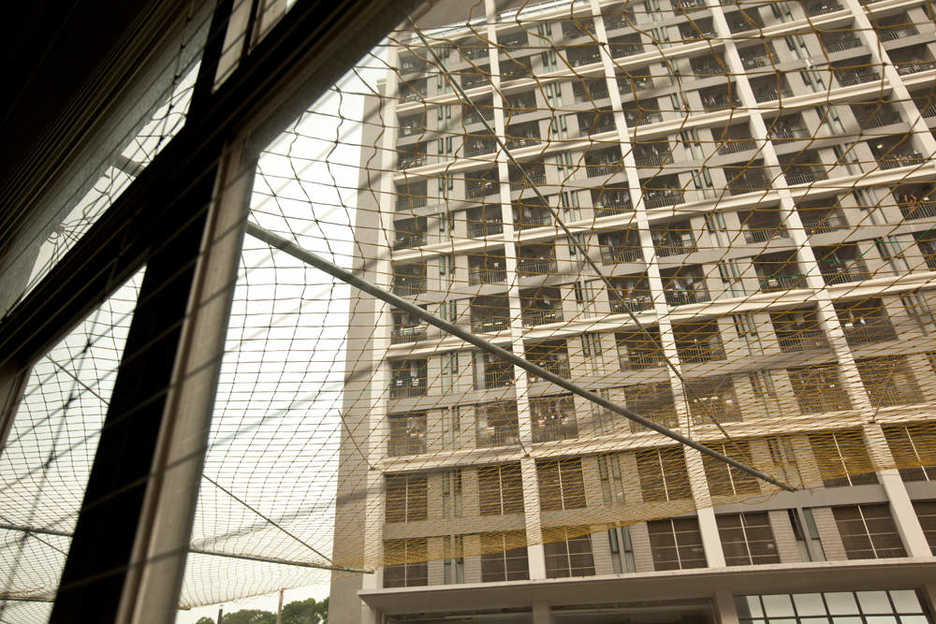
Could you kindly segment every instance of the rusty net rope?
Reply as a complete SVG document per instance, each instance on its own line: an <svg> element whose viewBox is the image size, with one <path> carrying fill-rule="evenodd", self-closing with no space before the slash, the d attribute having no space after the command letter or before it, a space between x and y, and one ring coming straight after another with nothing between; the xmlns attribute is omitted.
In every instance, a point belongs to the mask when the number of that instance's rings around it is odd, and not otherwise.
<svg viewBox="0 0 936 624"><path fill-rule="evenodd" d="M707 566L696 511L713 506L727 565L852 558L906 556L887 503L797 509L778 504L779 487L690 448L454 337L413 314L367 295L269 242L270 236L288 241L591 392L800 490L872 485L895 468L904 481L936 480L936 283L934 89L936 28L930 1L894 9L841 0L769 2L427 2L265 149L256 171L249 218L183 596L183 606L210 604L289 587L374 575L383 588L527 579L533 557L542 557L550 578ZM133 299L133 280L36 366L0 460L4 608L41 615L45 603L24 601L53 595L101 421L90 417L107 405L107 380L117 368ZM914 507L931 546L936 540L936 502L921 500Z"/></svg>

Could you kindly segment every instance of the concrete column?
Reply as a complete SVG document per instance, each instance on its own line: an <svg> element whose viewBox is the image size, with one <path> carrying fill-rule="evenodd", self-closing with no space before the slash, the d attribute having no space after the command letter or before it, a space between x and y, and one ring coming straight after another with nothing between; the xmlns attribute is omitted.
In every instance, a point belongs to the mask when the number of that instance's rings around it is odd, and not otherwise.
<svg viewBox="0 0 936 624"><path fill-rule="evenodd" d="M706 479L701 454L696 449L684 448L686 463L691 487L697 511L700 532L708 566L714 568L726 567L724 554L721 543Z"/></svg>
<svg viewBox="0 0 936 624"><path fill-rule="evenodd" d="M533 624L552 624L554 620L553 619L549 603L545 602L534 602L532 606Z"/></svg>
<svg viewBox="0 0 936 624"><path fill-rule="evenodd" d="M738 624L738 614L734 596L729 589L724 589L716 592L713 601L715 608L717 619L720 624Z"/></svg>

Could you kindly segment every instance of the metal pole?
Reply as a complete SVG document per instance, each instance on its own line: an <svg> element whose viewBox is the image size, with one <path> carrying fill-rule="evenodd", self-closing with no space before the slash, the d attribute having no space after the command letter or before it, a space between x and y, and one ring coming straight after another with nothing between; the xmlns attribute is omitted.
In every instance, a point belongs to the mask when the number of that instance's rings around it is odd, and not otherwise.
<svg viewBox="0 0 936 624"><path fill-rule="evenodd" d="M282 614L283 598L284 590L282 587L279 591L279 597L277 610L276 617L276 624L282 624Z"/></svg>
<svg viewBox="0 0 936 624"><path fill-rule="evenodd" d="M755 477L788 491L797 489L760 471L748 466L616 404L508 351L432 314L416 305L378 287L283 238L249 222L247 226L247 233L288 254L402 310L407 312L485 351L508 361L532 374L547 380L567 390L678 442L686 445Z"/></svg>

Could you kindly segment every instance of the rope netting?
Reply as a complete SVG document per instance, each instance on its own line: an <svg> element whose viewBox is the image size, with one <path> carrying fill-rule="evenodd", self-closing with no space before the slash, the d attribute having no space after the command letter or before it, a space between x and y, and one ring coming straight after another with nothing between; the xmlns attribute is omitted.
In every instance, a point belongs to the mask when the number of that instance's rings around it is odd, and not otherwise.
<svg viewBox="0 0 936 624"><path fill-rule="evenodd" d="M936 283L934 89L936 30L930 1L885 7L851 0L788 2L439 2L428 3L366 57L261 154L254 181L249 226L315 254L591 392L796 489L876 484L882 470L897 469L906 481L936 479ZM382 570L384 587L528 578L528 545L544 544L546 567L553 577L706 565L695 510L739 504L751 512L717 517L728 563L781 562L777 546L739 556L733 531L785 530L807 543L815 534L802 515L770 503L781 489L470 345L411 313L375 299L250 233L243 249L182 601L186 608ZM133 279L35 366L0 459L4 622L40 619L57 585L133 306ZM823 518L845 531L847 510L816 509L821 536ZM113 201L111 190L98 189L95 201Z"/></svg>

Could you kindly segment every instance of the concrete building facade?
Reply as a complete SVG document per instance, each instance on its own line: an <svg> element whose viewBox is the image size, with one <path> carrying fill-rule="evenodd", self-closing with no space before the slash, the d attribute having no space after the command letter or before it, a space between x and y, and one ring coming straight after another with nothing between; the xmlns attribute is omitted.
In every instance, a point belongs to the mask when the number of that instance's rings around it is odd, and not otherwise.
<svg viewBox="0 0 936 624"><path fill-rule="evenodd" d="M389 52L387 79L366 112L355 269L366 278L549 369L793 485L797 492L780 490L631 424L371 299L358 298L352 308L334 560L375 570L373 574L334 573L331 614L338 622L758 622L827 621L932 622L936 599L936 238L932 235L936 105L936 29L929 4L920 0L717 3L692 0L554 3L486 3L425 37L400 32Z"/></svg>

